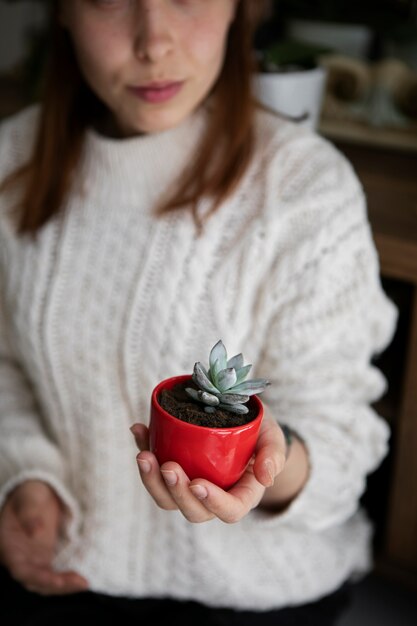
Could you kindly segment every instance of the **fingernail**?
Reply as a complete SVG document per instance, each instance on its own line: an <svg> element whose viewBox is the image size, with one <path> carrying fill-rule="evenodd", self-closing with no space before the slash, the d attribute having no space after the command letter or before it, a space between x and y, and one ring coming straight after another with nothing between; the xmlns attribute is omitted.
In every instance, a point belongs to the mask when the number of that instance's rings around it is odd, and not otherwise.
<svg viewBox="0 0 417 626"><path fill-rule="evenodd" d="M190 486L190 490L191 490L194 496L200 500L207 498L208 494L208 492L206 488L201 485L192 485L194 486Z"/></svg>
<svg viewBox="0 0 417 626"><path fill-rule="evenodd" d="M177 483L178 479L178 478L175 472L170 470L161 470L162 475L165 481L169 486L173 486Z"/></svg>
<svg viewBox="0 0 417 626"><path fill-rule="evenodd" d="M139 467L141 471L142 472L146 474L150 472L151 470L151 465L149 461L142 459L137 459L137 462Z"/></svg>
<svg viewBox="0 0 417 626"><path fill-rule="evenodd" d="M272 486L274 482L275 476L273 464L270 460L266 460L264 463L264 466L268 474L269 478L270 486Z"/></svg>

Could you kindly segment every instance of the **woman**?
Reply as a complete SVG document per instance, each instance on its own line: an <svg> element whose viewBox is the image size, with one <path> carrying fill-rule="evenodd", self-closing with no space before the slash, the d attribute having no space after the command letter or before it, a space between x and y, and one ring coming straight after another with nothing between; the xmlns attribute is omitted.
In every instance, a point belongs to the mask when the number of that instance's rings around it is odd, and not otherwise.
<svg viewBox="0 0 417 626"><path fill-rule="evenodd" d="M396 311L381 289L377 258L367 219L362 189L346 160L324 139L257 108L251 94L251 39L261 3L250 0L75 0L54 5L54 45L42 106L26 110L2 124L0 133L1 203L0 506L0 556L11 609L25 608L20 623L48 623L60 619L138 617L158 623L250 624L332 624L345 598L344 583L369 568L370 526L357 505L368 473L376 468L387 450L388 428L369 406L384 391L385 381L369 360L388 345L395 328ZM253 465L228 493L201 479L190 482L178 464L168 462L161 469L147 447L147 422L151 390L160 380L191 369L220 337L231 353L241 352L272 385L263 396L266 412ZM140 451L138 480L131 428ZM281 422L293 429L292 443L286 443Z"/></svg>

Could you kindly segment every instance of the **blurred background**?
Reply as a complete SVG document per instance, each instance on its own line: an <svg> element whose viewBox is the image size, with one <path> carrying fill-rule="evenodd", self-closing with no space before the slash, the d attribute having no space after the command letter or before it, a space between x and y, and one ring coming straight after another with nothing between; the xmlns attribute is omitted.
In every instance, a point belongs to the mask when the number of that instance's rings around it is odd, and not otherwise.
<svg viewBox="0 0 417 626"><path fill-rule="evenodd" d="M351 161L365 189L368 200L369 216L381 264L381 277L386 291L400 309L399 324L393 343L375 362L388 379L389 391L374 408L389 422L392 432L390 453L381 466L369 479L363 502L375 524L375 566L373 574L357 585L351 609L341 621L340 626L355 624L405 626L417 624L417 0L273 0L269 2L268 15L255 37L254 52L258 70L254 79L254 88L258 98L269 106L313 129L334 143ZM46 0L0 0L0 120L38 99L43 62L47 53Z"/></svg>

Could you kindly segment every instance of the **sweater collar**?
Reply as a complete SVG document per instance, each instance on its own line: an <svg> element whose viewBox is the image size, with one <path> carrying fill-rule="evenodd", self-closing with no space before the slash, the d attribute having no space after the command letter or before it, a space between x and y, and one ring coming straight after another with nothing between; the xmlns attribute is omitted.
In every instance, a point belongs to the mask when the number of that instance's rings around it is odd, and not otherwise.
<svg viewBox="0 0 417 626"><path fill-rule="evenodd" d="M202 106L175 127L161 132L120 139L110 138L100 134L92 128L87 128L83 166L84 179L89 191L94 192L95 188L100 189L101 194L106 193L115 194L119 197L137 197L147 193L157 196L180 175L187 163L193 156L206 126L209 113L207 107Z"/></svg>

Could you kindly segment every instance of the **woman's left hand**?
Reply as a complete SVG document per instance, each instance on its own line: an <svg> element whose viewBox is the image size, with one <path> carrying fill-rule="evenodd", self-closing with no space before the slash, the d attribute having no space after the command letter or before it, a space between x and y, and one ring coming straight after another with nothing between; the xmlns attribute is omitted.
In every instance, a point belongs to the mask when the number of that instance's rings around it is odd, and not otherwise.
<svg viewBox="0 0 417 626"><path fill-rule="evenodd" d="M137 457L140 475L144 485L159 507L166 510L179 510L189 522L199 523L207 521L216 517L226 523L235 523L242 519L250 510L258 506L264 495L266 488L272 486L277 475L284 469L286 444L284 434L272 416L270 410L264 404L264 415L254 456L241 479L227 491L204 479L190 480L177 462L165 462L160 468L156 456L149 451L149 435L147 426L137 423L131 429L140 452Z"/></svg>

